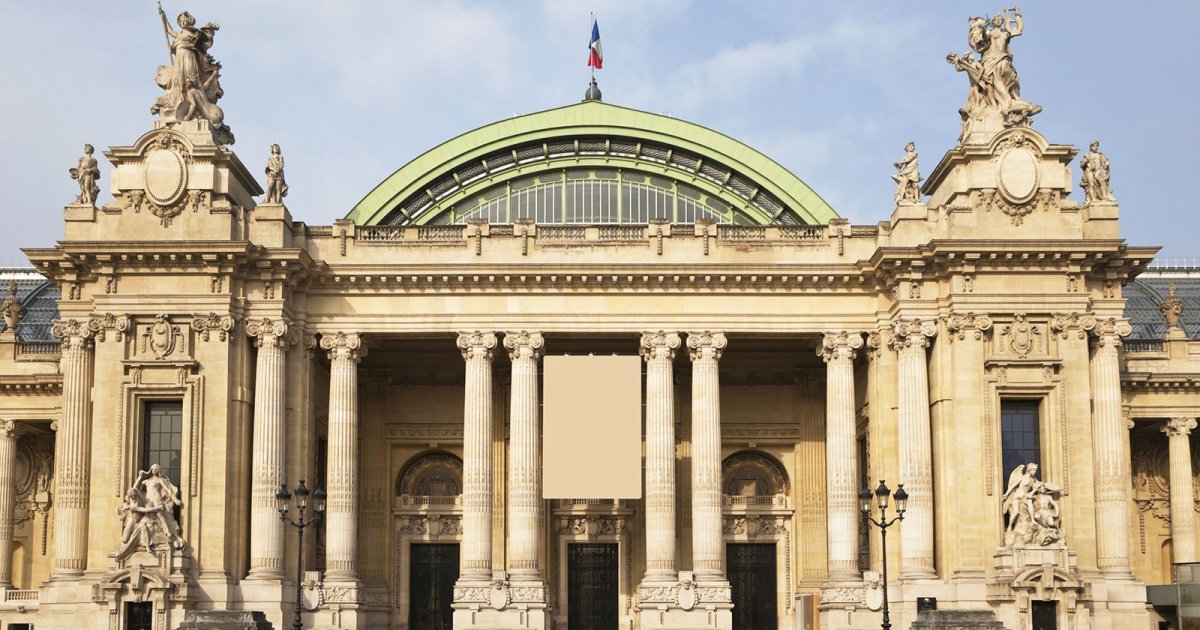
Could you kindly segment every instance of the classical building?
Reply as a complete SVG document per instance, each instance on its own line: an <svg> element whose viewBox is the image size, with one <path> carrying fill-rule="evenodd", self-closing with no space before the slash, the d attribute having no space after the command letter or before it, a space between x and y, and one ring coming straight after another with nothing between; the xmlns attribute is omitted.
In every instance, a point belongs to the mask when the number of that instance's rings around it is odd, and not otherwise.
<svg viewBox="0 0 1200 630"><path fill-rule="evenodd" d="M1104 153L1051 142L1031 126L1041 108L1021 98L1008 44L1023 26L1019 11L970 24L971 54L948 58L969 85L961 136L924 178L913 145L895 165L896 196L889 221L851 225L797 177L750 146L695 124L606 103L594 84L585 101L480 127L431 149L397 170L333 225L307 225L288 212L283 150L253 147L247 156L267 166L261 179L232 150L212 48L216 30L184 13L169 29L175 61L159 69L155 124L131 145L110 147L112 202L97 206L98 174L90 145L72 173L80 195L64 209L64 234L54 247L25 249L33 269L8 269L0 347L0 629L288 628L298 608L307 627L445 629L867 628L883 621L885 561L890 619L900 629L959 613L984 628L1156 628L1173 610L1148 604L1148 586L1172 583L1172 564L1197 562L1195 449L1190 442L1200 407L1200 273L1196 267L1150 266L1158 249L1125 244ZM642 356L641 498L542 497L543 359L567 354ZM888 529L887 548L860 512L859 491L881 483L907 491L905 518ZM280 517L277 490L301 482L324 490L323 517L300 538Z"/></svg>

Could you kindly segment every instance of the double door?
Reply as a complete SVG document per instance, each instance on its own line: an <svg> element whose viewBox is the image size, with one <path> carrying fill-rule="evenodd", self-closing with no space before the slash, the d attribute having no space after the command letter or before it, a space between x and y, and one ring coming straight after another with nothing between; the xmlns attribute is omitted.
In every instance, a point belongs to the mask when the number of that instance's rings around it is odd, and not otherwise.
<svg viewBox="0 0 1200 630"><path fill-rule="evenodd" d="M459 544L412 544L411 549L410 596L409 605L409 628L413 630L452 630L453 610L453 589L459 575Z"/></svg>
<svg viewBox="0 0 1200 630"><path fill-rule="evenodd" d="M775 543L763 544L751 544L729 543L727 547L727 565L733 605L732 613L734 630L775 630L778 626L776 598L777 579L776 574L776 547Z"/></svg>

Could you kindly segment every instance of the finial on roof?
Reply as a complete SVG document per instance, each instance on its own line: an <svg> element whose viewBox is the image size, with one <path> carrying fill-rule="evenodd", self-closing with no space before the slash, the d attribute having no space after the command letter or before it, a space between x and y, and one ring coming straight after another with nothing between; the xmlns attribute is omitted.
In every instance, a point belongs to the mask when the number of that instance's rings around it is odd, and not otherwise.
<svg viewBox="0 0 1200 630"><path fill-rule="evenodd" d="M1180 324L1183 311L1183 302L1176 294L1176 288L1175 283L1170 283L1168 290L1168 296L1160 303L1160 311L1167 323L1166 336L1177 336L1183 334L1183 330Z"/></svg>
<svg viewBox="0 0 1200 630"><path fill-rule="evenodd" d="M601 92L594 77L593 76L585 93L584 101L602 101Z"/></svg>

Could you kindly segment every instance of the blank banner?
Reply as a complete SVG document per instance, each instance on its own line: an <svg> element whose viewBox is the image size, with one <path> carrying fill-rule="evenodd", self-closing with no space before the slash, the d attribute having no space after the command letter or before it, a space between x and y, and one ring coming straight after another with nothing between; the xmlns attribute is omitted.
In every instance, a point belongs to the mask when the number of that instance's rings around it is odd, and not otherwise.
<svg viewBox="0 0 1200 630"><path fill-rule="evenodd" d="M543 497L547 499L636 499L641 497L641 358L636 356L546 356L543 360Z"/></svg>

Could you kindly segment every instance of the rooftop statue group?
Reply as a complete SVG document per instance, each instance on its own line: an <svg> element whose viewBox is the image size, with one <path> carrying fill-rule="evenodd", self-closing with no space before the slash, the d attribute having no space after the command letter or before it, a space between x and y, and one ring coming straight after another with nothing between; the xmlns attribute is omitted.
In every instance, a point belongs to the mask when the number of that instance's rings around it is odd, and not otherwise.
<svg viewBox="0 0 1200 630"><path fill-rule="evenodd" d="M185 10L177 16L178 32L172 27L160 5L158 9L162 21L171 60L170 65L157 67L156 83L165 90L151 108L151 112L159 115L168 124L199 119L207 120L211 125L214 141L220 145L234 144L234 137L228 126L224 124L224 113L216 103L224 95L219 81L221 66L209 53L216 32L221 27L212 21L197 29L195 18Z"/></svg>
<svg viewBox="0 0 1200 630"><path fill-rule="evenodd" d="M969 17L968 43L971 50L958 55L951 53L945 59L959 71L966 72L969 78L970 86L966 103L960 111L963 127L959 142L965 142L970 133L978 127L987 128L992 119L998 118L1004 127L1028 125L1029 118L1042 111L1041 107L1021 99L1019 79L1013 64L1010 46L1011 39L1023 33L1023 19L1019 8L1012 8L996 14L990 21L982 17ZM971 51L978 53L979 59L972 56Z"/></svg>
<svg viewBox="0 0 1200 630"><path fill-rule="evenodd" d="M1017 466L1010 475L1007 488L1003 496L1002 508L1006 523L1004 539L1004 547L1049 546L1062 541L1060 510L1058 500L1062 491L1057 485L1043 482L1035 477L1039 468L1036 462Z"/></svg>
<svg viewBox="0 0 1200 630"><path fill-rule="evenodd" d="M174 513L176 507L182 505L178 489L162 472L158 463L151 465L148 471L139 471L134 483L125 494L124 501L117 511L122 523L121 543L117 550L108 555L120 562L140 549L152 552L155 544L168 544L177 550L185 546Z"/></svg>

